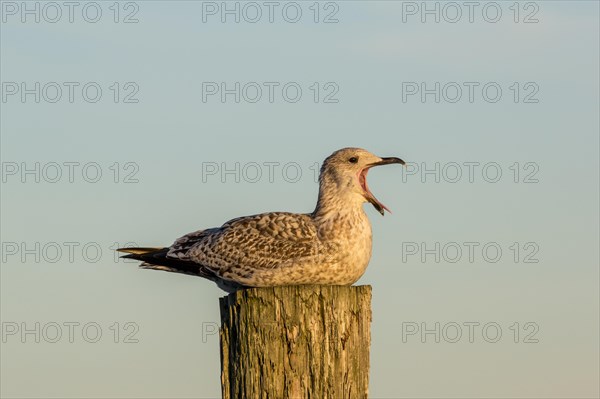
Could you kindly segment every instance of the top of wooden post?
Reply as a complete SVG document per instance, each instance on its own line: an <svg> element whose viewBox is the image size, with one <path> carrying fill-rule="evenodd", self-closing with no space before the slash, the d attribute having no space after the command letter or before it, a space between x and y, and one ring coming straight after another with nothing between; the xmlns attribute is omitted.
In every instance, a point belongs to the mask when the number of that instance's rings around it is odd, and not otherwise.
<svg viewBox="0 0 600 399"><path fill-rule="evenodd" d="M277 398L287 399L308 398L366 398L368 393L369 357L371 313L371 286L347 286L303 285L244 289L220 298L222 324L221 331L222 391L224 399Z"/></svg>

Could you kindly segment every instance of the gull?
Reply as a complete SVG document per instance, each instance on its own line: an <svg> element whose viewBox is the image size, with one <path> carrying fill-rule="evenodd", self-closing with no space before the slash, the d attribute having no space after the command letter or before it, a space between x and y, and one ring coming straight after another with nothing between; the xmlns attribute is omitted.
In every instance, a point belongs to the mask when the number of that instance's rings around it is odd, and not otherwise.
<svg viewBox="0 0 600 399"><path fill-rule="evenodd" d="M141 268L161 270L198 276L214 281L223 291L232 292L247 287L262 287L288 285L321 284L326 285L351 285L363 275L371 258L372 248L372 234L371 225L362 205L369 201L381 215L390 210L370 192L366 179L369 169L375 166L391 164L406 164L402 159L394 157L381 158L363 149L357 148L345 148L335 152L325 159L320 170L318 199L314 212L307 214L280 212L265 213L232 219L220 227L200 230L184 235L167 248L118 248L129 255L121 256L142 261Z"/></svg>

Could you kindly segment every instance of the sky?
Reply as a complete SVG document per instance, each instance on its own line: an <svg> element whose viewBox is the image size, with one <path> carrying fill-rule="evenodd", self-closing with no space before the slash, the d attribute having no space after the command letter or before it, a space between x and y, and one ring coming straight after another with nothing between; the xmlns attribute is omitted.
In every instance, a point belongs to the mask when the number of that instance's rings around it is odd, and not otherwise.
<svg viewBox="0 0 600 399"><path fill-rule="evenodd" d="M338 1L334 2L216 2L159 0L126 2L1 2L0 49L1 239L0 298L1 323L0 394L3 398L220 398L218 323L218 298L224 295L213 283L191 276L137 269L136 262L118 260L113 249L124 245L164 246L190 231L217 226L234 217L270 211L312 212L318 189L316 172L323 159L339 148L357 146L381 156L399 156L409 165L377 168L368 175L371 191L394 212L382 218L368 203L364 206L373 226L373 255L367 271L356 284L373 286L370 396L374 398L593 398L599 395L599 5L597 1L473 2Z"/></svg>

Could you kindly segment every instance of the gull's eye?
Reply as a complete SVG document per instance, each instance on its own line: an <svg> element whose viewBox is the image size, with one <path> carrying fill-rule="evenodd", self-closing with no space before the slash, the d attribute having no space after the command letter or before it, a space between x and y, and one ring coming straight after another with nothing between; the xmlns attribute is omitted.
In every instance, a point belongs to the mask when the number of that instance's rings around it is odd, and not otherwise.
<svg viewBox="0 0 600 399"><path fill-rule="evenodd" d="M355 163L354 164L358 162L358 157L352 157L347 160L351 163Z"/></svg>

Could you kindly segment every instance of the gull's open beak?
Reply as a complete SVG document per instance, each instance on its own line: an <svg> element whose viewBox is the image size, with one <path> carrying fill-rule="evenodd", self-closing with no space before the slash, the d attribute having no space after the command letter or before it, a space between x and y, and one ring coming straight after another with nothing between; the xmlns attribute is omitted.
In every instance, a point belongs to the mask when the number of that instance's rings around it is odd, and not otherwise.
<svg viewBox="0 0 600 399"><path fill-rule="evenodd" d="M398 164L405 165L405 161L399 158L395 157L387 157L385 158L381 158L381 161L373 163L368 165L368 167L384 165L397 163Z"/></svg>
<svg viewBox="0 0 600 399"><path fill-rule="evenodd" d="M381 161L375 162L368 165L360 172L359 176L360 182L365 192L365 197L375 208L382 215L384 215L384 210L386 210L391 213L391 212L388 208L375 198L375 197L370 191L367 184L366 179L368 170L372 167L377 166L392 164L398 164L405 165L405 163L402 159L395 157L387 157L385 158L381 158Z"/></svg>

